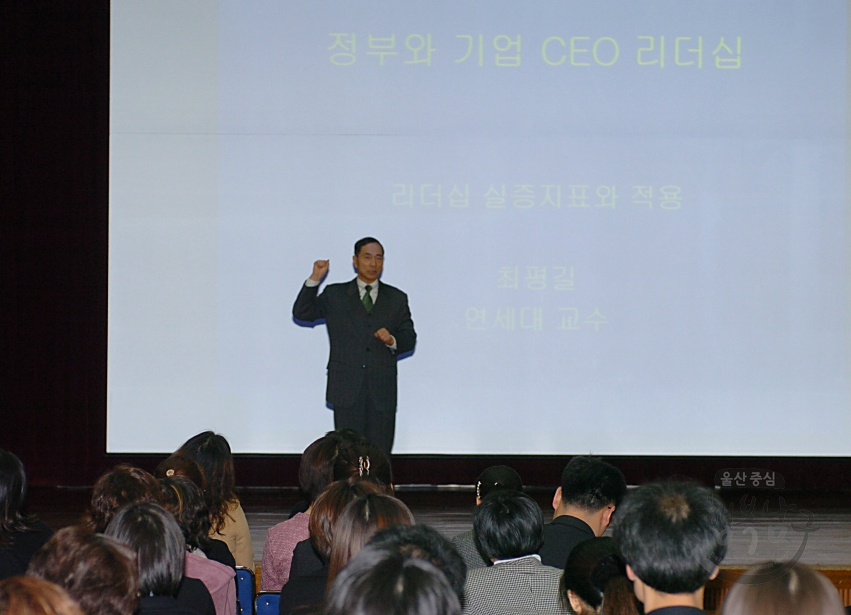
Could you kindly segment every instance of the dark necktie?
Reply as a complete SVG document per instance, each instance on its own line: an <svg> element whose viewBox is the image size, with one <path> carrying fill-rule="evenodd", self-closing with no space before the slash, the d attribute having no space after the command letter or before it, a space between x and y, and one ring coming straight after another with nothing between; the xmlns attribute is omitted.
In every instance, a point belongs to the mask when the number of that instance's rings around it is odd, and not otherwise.
<svg viewBox="0 0 851 615"><path fill-rule="evenodd" d="M366 284L365 288L365 292L362 300L367 312L371 313L374 304L371 295L372 286Z"/></svg>

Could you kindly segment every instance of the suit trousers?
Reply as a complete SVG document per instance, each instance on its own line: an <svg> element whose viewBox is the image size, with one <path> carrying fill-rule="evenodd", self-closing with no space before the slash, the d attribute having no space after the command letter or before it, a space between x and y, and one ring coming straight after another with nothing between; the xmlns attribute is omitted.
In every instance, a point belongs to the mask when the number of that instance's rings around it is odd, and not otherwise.
<svg viewBox="0 0 851 615"><path fill-rule="evenodd" d="M373 444L379 447L389 458L393 444L395 432L396 409L383 407L381 400L371 393L369 386L368 379L364 378L357 396L352 406L344 407L334 407L334 419L335 429L351 428L362 434Z"/></svg>

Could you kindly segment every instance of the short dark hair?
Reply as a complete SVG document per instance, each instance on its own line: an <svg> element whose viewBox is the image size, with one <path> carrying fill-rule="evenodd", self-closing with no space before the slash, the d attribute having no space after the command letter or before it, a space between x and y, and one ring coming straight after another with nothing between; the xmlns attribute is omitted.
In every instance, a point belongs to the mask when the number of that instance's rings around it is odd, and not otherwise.
<svg viewBox="0 0 851 615"><path fill-rule="evenodd" d="M360 551L336 578L330 588L323 611L324 615L460 615L461 607L457 595L444 576L433 564L417 557L408 557L395 550L376 547L366 547Z"/></svg>
<svg viewBox="0 0 851 615"><path fill-rule="evenodd" d="M131 503L143 501L161 502L162 495L160 483L150 474L139 468L125 464L120 464L102 476L96 483L93 489L90 509L87 519L90 528L97 532L103 532L113 517L120 508Z"/></svg>
<svg viewBox="0 0 851 615"><path fill-rule="evenodd" d="M205 431L194 436L188 440L178 449L177 454L190 458L200 466L206 481L205 497L210 511L211 526L216 532L220 532L227 523L228 513L232 505L238 501L234 490L235 486L235 470L230 445L224 436L210 431Z"/></svg>
<svg viewBox="0 0 851 615"><path fill-rule="evenodd" d="M724 599L721 615L747 615L759 613L770 613L774 615L797 615L805 613L812 615L844 615L845 611L837 589L823 574L799 562L791 564L787 562L768 562L754 567L738 579Z"/></svg>
<svg viewBox="0 0 851 615"><path fill-rule="evenodd" d="M621 556L643 583L658 591L669 593L693 593L706 584L714 569L726 556L728 536L730 529L727 513L722 502L709 489L693 483L669 481L644 485L628 494L621 506L613 535Z"/></svg>
<svg viewBox="0 0 851 615"><path fill-rule="evenodd" d="M26 477L23 465L19 458L11 452L0 449L0 547L8 547L11 543L14 533L25 531L33 525L35 519L25 514L24 509L27 487Z"/></svg>
<svg viewBox="0 0 851 615"><path fill-rule="evenodd" d="M500 465L490 467L483 471L476 481L476 495L478 499L483 499L491 492L501 489L510 489L518 491L522 491L523 487L522 481L519 475L514 469L504 465Z"/></svg>
<svg viewBox="0 0 851 615"><path fill-rule="evenodd" d="M598 458L587 456L575 456L567 465L562 473L561 486L563 503L574 506L590 512L594 512L611 505L618 506L625 495L627 490L624 476L620 470Z"/></svg>
<svg viewBox="0 0 851 615"><path fill-rule="evenodd" d="M366 245L371 243L375 243L379 245L382 250L382 254L384 253L384 249L382 244L376 239L372 237L364 237L356 242L354 245L354 256L358 256L362 248Z"/></svg>
<svg viewBox="0 0 851 615"><path fill-rule="evenodd" d="M464 586L466 581L467 567L463 558L449 540L437 531L426 525L398 525L386 528L378 532L369 542L367 546L371 548L386 549L397 552L407 558L418 558L428 561L440 570L458 596L460 604L464 606Z"/></svg>
<svg viewBox="0 0 851 615"><path fill-rule="evenodd" d="M156 504L141 502L126 506L117 513L107 528L106 534L126 544L136 552L139 571L139 588L142 593L158 596L174 595L177 591L183 576L185 561L185 544L183 535L176 521L166 510Z"/></svg>
<svg viewBox="0 0 851 615"><path fill-rule="evenodd" d="M71 526L59 530L31 559L27 574L58 584L66 590L80 605L87 615L133 615L137 607L138 597L138 576L135 555L130 549L113 538L100 534L96 534L84 526Z"/></svg>
<svg viewBox="0 0 851 615"><path fill-rule="evenodd" d="M194 482L187 478L175 475L160 481L163 488L163 504L167 511L174 517L181 529L188 548L196 548L204 551L210 547L210 540L209 536L210 528L209 510L202 492Z"/></svg>
<svg viewBox="0 0 851 615"><path fill-rule="evenodd" d="M473 534L475 545L486 562L499 559L506 559L535 554L539 551L543 543L543 514L537 503L530 497L520 492L507 490L493 492L485 498L481 505L476 508L473 520Z"/></svg>

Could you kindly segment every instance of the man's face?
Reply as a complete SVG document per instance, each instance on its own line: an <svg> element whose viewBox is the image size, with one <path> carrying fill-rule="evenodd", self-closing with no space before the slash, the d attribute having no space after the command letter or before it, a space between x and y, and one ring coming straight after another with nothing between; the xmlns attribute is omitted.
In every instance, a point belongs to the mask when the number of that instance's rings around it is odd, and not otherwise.
<svg viewBox="0 0 851 615"><path fill-rule="evenodd" d="M369 284L374 282L382 275L384 256L382 247L377 243L370 243L363 246L358 255L353 257L353 264L357 271L360 278L365 282Z"/></svg>

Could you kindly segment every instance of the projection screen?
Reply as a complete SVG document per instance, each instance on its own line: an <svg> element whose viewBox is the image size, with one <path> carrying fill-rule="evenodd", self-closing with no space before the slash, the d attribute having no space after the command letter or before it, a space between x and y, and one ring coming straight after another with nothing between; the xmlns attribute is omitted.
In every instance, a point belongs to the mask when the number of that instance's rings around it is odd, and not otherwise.
<svg viewBox="0 0 851 615"><path fill-rule="evenodd" d="M226 434L235 452L296 453L334 425L324 397L328 342L325 326L305 327L292 321L292 303L316 259L330 259L329 283L351 280L353 243L362 236L377 236L387 250L383 281L406 291L419 338L414 354L399 362L396 452L432 454L849 455L847 176L848 9L845 1L505 1L271 0L200 2L114 0L111 20L108 452L167 452L205 428Z"/></svg>

